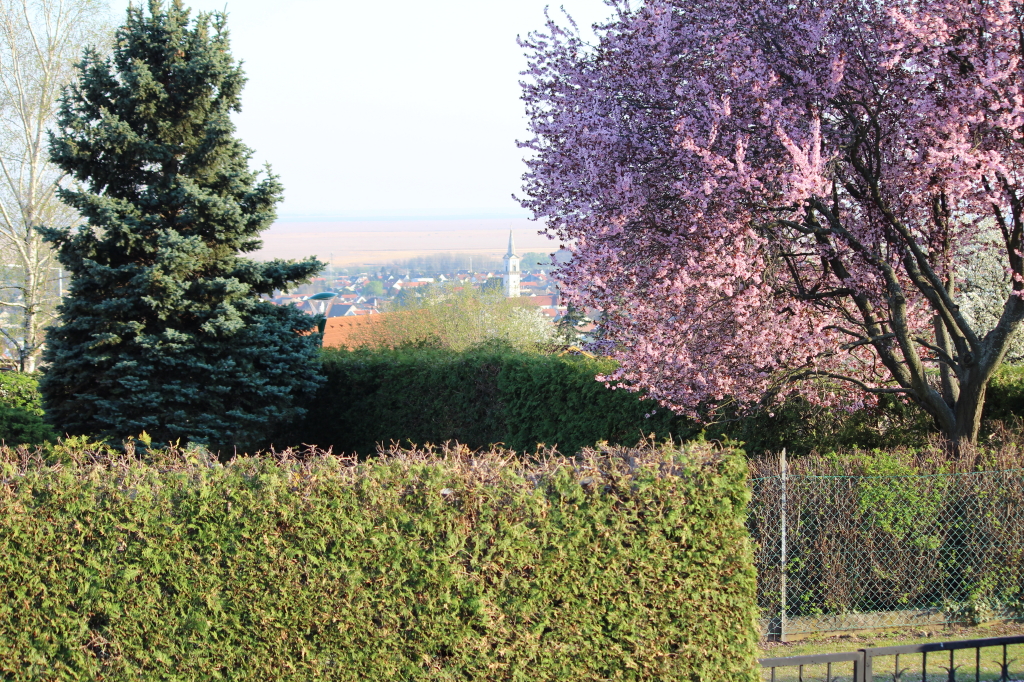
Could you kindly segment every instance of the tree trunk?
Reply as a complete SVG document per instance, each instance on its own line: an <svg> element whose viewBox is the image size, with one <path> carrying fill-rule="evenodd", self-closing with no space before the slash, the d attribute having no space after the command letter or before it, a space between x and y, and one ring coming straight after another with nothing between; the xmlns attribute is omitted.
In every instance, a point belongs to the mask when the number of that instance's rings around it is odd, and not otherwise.
<svg viewBox="0 0 1024 682"><path fill-rule="evenodd" d="M34 364L37 345L36 338L37 273L29 268L26 272L24 295L25 308L23 320L23 335L20 356L20 372L34 372ZM35 256L34 250L29 249L30 255Z"/></svg>
<svg viewBox="0 0 1024 682"><path fill-rule="evenodd" d="M978 368L971 368L966 378L960 385L959 395L954 408L955 420L951 431L945 434L958 458L974 456L981 422L988 382L992 372L983 372Z"/></svg>

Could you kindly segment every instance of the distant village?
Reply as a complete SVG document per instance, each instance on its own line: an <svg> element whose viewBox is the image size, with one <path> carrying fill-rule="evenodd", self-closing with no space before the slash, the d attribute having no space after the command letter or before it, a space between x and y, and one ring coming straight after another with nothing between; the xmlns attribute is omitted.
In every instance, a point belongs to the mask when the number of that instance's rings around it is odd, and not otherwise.
<svg viewBox="0 0 1024 682"><path fill-rule="evenodd" d="M507 297L517 298L526 305L535 306L540 314L555 326L568 311L564 301L560 301L557 281L549 274L551 266L522 270L520 266L524 258L516 253L513 237L510 233L508 249L503 258L504 269L492 269L476 272L466 268L450 272L416 271L395 267L382 267L376 272L334 274L330 268L321 276L289 293L278 292L269 301L278 305L292 305L311 315L321 314L328 318L325 346L344 346L349 336L348 331L373 322L366 318L384 314L412 301L427 288L440 285L501 288ZM594 326L588 319L579 331L586 333ZM537 263L538 258L525 258L529 262ZM540 254L525 254L532 257Z"/></svg>

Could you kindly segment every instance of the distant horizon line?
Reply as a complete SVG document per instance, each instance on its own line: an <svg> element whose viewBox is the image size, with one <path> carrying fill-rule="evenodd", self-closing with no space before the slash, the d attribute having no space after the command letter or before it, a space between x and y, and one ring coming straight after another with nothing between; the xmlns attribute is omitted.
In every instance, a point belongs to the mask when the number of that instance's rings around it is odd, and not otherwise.
<svg viewBox="0 0 1024 682"><path fill-rule="evenodd" d="M295 213L283 213L277 216L274 222L304 223L303 222L401 222L447 220L509 220L534 222L529 214L515 214L503 212L489 212L485 211L469 212L452 211L433 213L406 213L402 212L386 213L329 213L317 214Z"/></svg>

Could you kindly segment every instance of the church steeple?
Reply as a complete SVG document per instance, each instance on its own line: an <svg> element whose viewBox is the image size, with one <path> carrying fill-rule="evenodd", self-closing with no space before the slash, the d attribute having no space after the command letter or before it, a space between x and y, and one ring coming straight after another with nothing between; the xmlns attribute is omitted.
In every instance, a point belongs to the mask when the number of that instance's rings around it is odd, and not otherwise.
<svg viewBox="0 0 1024 682"><path fill-rule="evenodd" d="M520 283L521 274L520 269L520 257L516 254L512 229L509 233L508 251L503 258L505 262L505 273L503 277L504 283L504 292L506 297L515 298L521 296Z"/></svg>

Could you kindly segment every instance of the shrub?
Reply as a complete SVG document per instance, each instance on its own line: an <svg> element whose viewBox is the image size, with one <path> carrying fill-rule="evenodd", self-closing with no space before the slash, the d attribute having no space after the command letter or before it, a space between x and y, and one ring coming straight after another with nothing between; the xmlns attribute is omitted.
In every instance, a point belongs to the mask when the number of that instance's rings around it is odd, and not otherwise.
<svg viewBox="0 0 1024 682"><path fill-rule="evenodd" d="M991 420L1011 421L1016 417L1024 417L1024 366L1018 365L1003 365L994 375L990 381L987 391L984 417Z"/></svg>
<svg viewBox="0 0 1024 682"><path fill-rule="evenodd" d="M772 615L779 613L782 578L780 567L782 509L788 518L786 544L787 613L792 616L819 616L824 630L840 626L832 615L941 608L947 622L965 622L991 607L999 618L1022 619L1024 557L1024 453L1019 436L1005 440L991 439L970 458L958 457L936 444L919 450L851 451L825 456L810 455L790 462L783 505L778 459L756 459L749 462L753 494L747 525L756 542L761 612ZM814 629L806 619L800 627ZM894 624L914 621L890 620Z"/></svg>
<svg viewBox="0 0 1024 682"><path fill-rule="evenodd" d="M29 410L22 408L0 405L0 441L9 445L36 445L56 441L57 435L41 416Z"/></svg>
<svg viewBox="0 0 1024 682"><path fill-rule="evenodd" d="M7 597L0 603L0 674L6 679L203 679L226 675L235 680L419 680L755 680L756 626L751 548L743 524L747 500L746 467L738 453L696 442L685 449L603 450L571 460L553 457L526 467L504 453L398 451L364 463L311 453L306 461L243 458L222 466L201 451L152 451L152 463L61 445L49 461L0 448L6 484L0 490L0 581Z"/></svg>
<svg viewBox="0 0 1024 682"><path fill-rule="evenodd" d="M708 428L708 436L727 437L743 442L746 450L752 454L777 453L785 447L790 455L799 457L815 452L845 451L853 448L872 449L912 448L925 446L934 430L934 421L924 410L905 399L884 395L875 404L853 411L812 404L799 395L791 395L780 403Z"/></svg>
<svg viewBox="0 0 1024 682"><path fill-rule="evenodd" d="M10 372L0 372L0 404L14 408L20 408L39 415L43 414L38 384L39 375L32 373Z"/></svg>
<svg viewBox="0 0 1024 682"><path fill-rule="evenodd" d="M660 407L654 402L622 389L614 390L595 380L595 376L611 372L616 365L607 358L594 359L577 355L554 356L537 353L521 353L504 356L496 378L498 391L506 414L506 430L503 440L510 448L528 452L539 444L556 445L568 454L601 442L634 445L646 437L659 440L668 438L689 439L699 434L699 426Z"/></svg>
<svg viewBox="0 0 1024 682"><path fill-rule="evenodd" d="M537 307L530 305L526 299L506 297L502 291L500 277L496 286L490 286L491 280L481 288L452 282L432 284L425 287L403 289L388 307L390 312L364 331L355 341L357 345L385 348L428 342L455 351L463 351L488 342L497 342L513 348L530 349L552 341L553 331L550 324Z"/></svg>
<svg viewBox="0 0 1024 682"><path fill-rule="evenodd" d="M493 342L460 352L425 344L388 349L327 350L323 356L324 384L307 405L308 416L277 435L277 444L313 444L339 452L372 454L379 443L440 443L452 440L477 448L499 443L520 452L530 452L543 444L569 454L601 442L631 446L646 438L686 440L699 436L703 427L629 391L611 389L594 379L615 369L613 360L576 355L529 352ZM777 452L784 446L794 455L856 447L884 448L924 446L933 424L925 412L902 400L884 396L881 404L854 413L812 405L796 395L775 406L704 427L707 438L741 440L749 453Z"/></svg>
<svg viewBox="0 0 1024 682"><path fill-rule="evenodd" d="M10 445L36 445L57 440L57 434L43 419L38 388L38 376L34 374L11 372L0 372L0 440Z"/></svg>
<svg viewBox="0 0 1024 682"><path fill-rule="evenodd" d="M692 424L629 392L609 390L593 377L612 368L608 361L579 356L530 353L494 343L462 351L421 345L389 349L328 350L323 355L324 384L307 405L307 417L279 436L276 442L290 444L308 443L346 453L372 454L379 443L440 443L454 440L477 449L501 442L518 451L533 451L540 443L568 453L602 442L631 445L652 434L656 440L697 435Z"/></svg>

